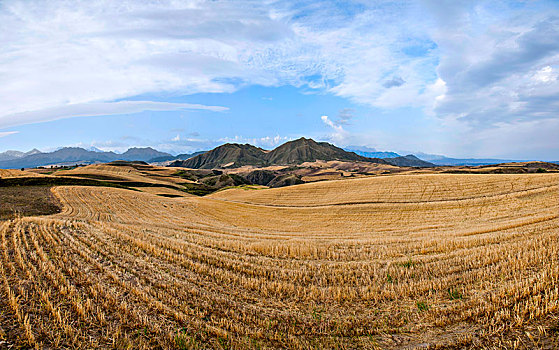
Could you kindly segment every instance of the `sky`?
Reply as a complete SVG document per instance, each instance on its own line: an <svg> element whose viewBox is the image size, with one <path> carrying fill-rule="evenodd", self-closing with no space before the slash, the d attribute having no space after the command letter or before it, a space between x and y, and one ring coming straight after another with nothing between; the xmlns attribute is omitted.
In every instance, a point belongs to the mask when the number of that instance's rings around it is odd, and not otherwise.
<svg viewBox="0 0 559 350"><path fill-rule="evenodd" d="M66 145L122 152L131 147L151 147L175 154L206 150L226 142L249 143L268 149L302 136L330 142L342 147L365 146L385 151L420 152L458 157L559 160L559 1L499 1L422 0L414 1L306 1L201 1L197 0L117 1L0 0L0 151L40 149L47 152Z"/></svg>

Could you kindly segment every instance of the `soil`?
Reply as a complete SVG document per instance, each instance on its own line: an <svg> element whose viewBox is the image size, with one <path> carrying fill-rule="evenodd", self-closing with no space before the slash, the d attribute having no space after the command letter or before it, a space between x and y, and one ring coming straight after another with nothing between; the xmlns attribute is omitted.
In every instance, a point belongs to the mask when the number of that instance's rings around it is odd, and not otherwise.
<svg viewBox="0 0 559 350"><path fill-rule="evenodd" d="M11 187L0 187L0 220L9 219L19 215L24 216L49 215L60 212L61 205L51 191L51 187L47 186L15 186Z"/></svg>

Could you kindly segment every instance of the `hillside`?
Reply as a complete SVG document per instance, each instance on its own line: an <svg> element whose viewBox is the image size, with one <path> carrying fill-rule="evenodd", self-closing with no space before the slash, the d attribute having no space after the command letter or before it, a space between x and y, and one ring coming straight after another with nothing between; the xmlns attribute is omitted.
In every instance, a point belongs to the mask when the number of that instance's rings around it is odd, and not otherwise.
<svg viewBox="0 0 559 350"><path fill-rule="evenodd" d="M179 154L175 156L170 155L151 158L149 161L151 163L159 163L177 160L186 160L193 157L206 152L207 151L199 151L189 154L190 153L185 153Z"/></svg>
<svg viewBox="0 0 559 350"><path fill-rule="evenodd" d="M42 153L36 150L33 150L22 155L18 153L9 153L15 155L19 155L18 157L0 161L0 168L7 169L29 168L59 164L85 163L108 162L117 160L138 161L150 161L153 157L171 156L170 154L158 151L150 147L142 148L131 148L122 154L118 154L113 152L93 151L77 147L66 147L55 151L46 153Z"/></svg>
<svg viewBox="0 0 559 350"><path fill-rule="evenodd" d="M372 159L358 155L353 152L348 152L344 150L326 142L317 142L311 139L301 138L296 140L287 142L266 154L265 158L269 165L281 165L300 164L306 162L312 162L318 160L330 161L331 160L358 161L372 161L384 163L381 159Z"/></svg>
<svg viewBox="0 0 559 350"><path fill-rule="evenodd" d="M18 210L27 199L39 212L24 210L23 215L11 215L0 224L0 348L161 349L476 349L558 349L558 280L559 174L427 174L383 176L312 183L275 189L237 188L216 192L208 197L180 196L181 192L165 187L147 187L159 173L167 181L177 169L134 164L120 166L98 165L66 171L74 176L104 172L108 176L147 178L140 190L101 186L61 186L45 192L45 188L0 187ZM218 175L218 169L189 171ZM272 174L260 173L253 177L265 180ZM76 180L57 175L58 180Z"/></svg>
<svg viewBox="0 0 559 350"><path fill-rule="evenodd" d="M199 168L204 169L219 168L231 166L236 167L247 165L263 166L267 164L265 158L264 159L265 154L264 150L248 144L231 144L227 143L212 150L186 160L172 162L169 166L185 167L197 169Z"/></svg>
<svg viewBox="0 0 559 350"><path fill-rule="evenodd" d="M22 158L28 156L35 154L41 153L39 150L35 149L32 150L27 152L23 152L14 150L10 150L0 153L0 161L4 161Z"/></svg>
<svg viewBox="0 0 559 350"><path fill-rule="evenodd" d="M0 168L10 169L11 168L28 168L60 163L81 161L88 162L108 162L117 159L117 154L110 152L100 152L88 151L82 148L74 147L67 147L56 151L48 153L40 153L34 154L20 158L0 162Z"/></svg>
<svg viewBox="0 0 559 350"><path fill-rule="evenodd" d="M411 154L409 154L409 155L390 158L385 159L388 163L393 165L407 167L435 167L436 165L432 163L425 161L422 160Z"/></svg>
<svg viewBox="0 0 559 350"><path fill-rule="evenodd" d="M318 160L329 161L337 160L344 161L350 161L373 162L383 164L388 164L385 160L360 156L352 152L348 152L331 144L324 142L317 142L311 139L301 138L293 141L287 142L271 151L267 152L260 148L247 144L243 145L239 144L226 144L218 147L210 151L184 161L175 161L168 166L210 169L210 168L239 167L247 165L262 167L262 166L279 165L296 165L308 162L313 162Z"/></svg>
<svg viewBox="0 0 559 350"><path fill-rule="evenodd" d="M376 149L363 146L348 146L343 149L349 152L353 152L359 155L370 158L379 158L383 159L388 158L395 158L401 156L398 153L389 151L377 151Z"/></svg>
<svg viewBox="0 0 559 350"><path fill-rule="evenodd" d="M171 155L167 153L158 151L150 147L138 148L134 147L129 149L125 152L119 155L119 159L123 160L134 161L149 161L154 158L163 157L170 157Z"/></svg>

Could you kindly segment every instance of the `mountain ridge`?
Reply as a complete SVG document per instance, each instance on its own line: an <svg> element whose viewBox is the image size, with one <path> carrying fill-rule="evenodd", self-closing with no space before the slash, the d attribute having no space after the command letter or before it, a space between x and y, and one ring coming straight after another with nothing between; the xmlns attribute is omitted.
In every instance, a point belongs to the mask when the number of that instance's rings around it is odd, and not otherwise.
<svg viewBox="0 0 559 350"><path fill-rule="evenodd" d="M378 158L367 158L342 149L326 142L317 142L311 139L303 138L287 142L270 151L266 151L260 148L247 144L238 144L230 143L219 146L203 154L196 156L184 161L177 161L173 162L168 166L208 169L213 168L238 167L246 165L259 166L259 167L273 165L293 165L320 160L328 161L332 160L374 162L384 164L390 164L386 161Z"/></svg>
<svg viewBox="0 0 559 350"><path fill-rule="evenodd" d="M188 153L182 153L175 156L169 155L171 156L166 156L156 157L149 160L150 163L159 163L178 160L186 160L193 157L204 153L208 151L196 151L198 152Z"/></svg>
<svg viewBox="0 0 559 350"><path fill-rule="evenodd" d="M424 161L412 154L407 154L409 155L387 158L385 159L388 163L393 165L405 167L423 167L421 168L430 167L435 167L436 165L430 162Z"/></svg>
<svg viewBox="0 0 559 350"><path fill-rule="evenodd" d="M183 161L178 160L171 163L170 166L184 167L198 169L207 169L225 167L232 162L235 167L246 165L266 166L266 162L264 159L266 152L262 149L249 144L243 144L227 143L211 150Z"/></svg>
<svg viewBox="0 0 559 350"><path fill-rule="evenodd" d="M377 151L376 149L364 146L348 146L343 148L345 150L349 152L353 152L357 154L365 157L374 158L379 158L383 159L390 158L400 157L401 155L395 152L389 151Z"/></svg>
<svg viewBox="0 0 559 350"><path fill-rule="evenodd" d="M37 149L35 148L27 152L25 152L14 150L8 150L4 152L0 153L0 161L5 161L15 159L23 158L23 157L35 154L42 153Z"/></svg>
<svg viewBox="0 0 559 350"><path fill-rule="evenodd" d="M29 168L41 166L46 166L58 164L70 163L74 164L83 163L109 162L117 160L138 161L148 161L154 156L170 156L170 154L154 150L155 149L149 147L141 148L131 148L121 155L110 151L106 152L91 151L78 147L64 147L55 151L47 153L35 152L29 155L9 160L0 161L0 168L8 169L19 168Z"/></svg>
<svg viewBox="0 0 559 350"><path fill-rule="evenodd" d="M424 167L445 166L475 166L517 162L525 162L522 160L465 158L461 159L419 152L402 156L396 152L382 151L363 146L350 146L343 148L324 142L317 142L311 139L302 138L295 140L289 141L269 151L247 144L243 145L230 143L219 146L210 151L201 151L190 154L186 153L175 156L149 147L131 147L125 153L120 154L110 151L105 151L92 147L88 149L77 147L64 147L52 152L42 152L36 149L25 152L10 150L0 153L0 169L18 168L28 168L41 166L60 165L87 164L119 160L132 161L142 161L164 165L171 161L172 166L199 167L219 167L227 165L234 167L245 165L263 166L268 165L289 165L318 160L337 160L375 162L400 166ZM210 161L195 157L214 151L204 158L214 158ZM231 148L224 154L218 156L214 150L221 150Z"/></svg>
<svg viewBox="0 0 559 350"><path fill-rule="evenodd" d="M331 144L326 142L317 142L312 139L303 137L296 140L289 141L277 147L273 150L266 154L265 158L269 164L288 165L296 163L312 162L318 160L338 160L361 161L371 161L366 157L360 156L353 152L349 152Z"/></svg>

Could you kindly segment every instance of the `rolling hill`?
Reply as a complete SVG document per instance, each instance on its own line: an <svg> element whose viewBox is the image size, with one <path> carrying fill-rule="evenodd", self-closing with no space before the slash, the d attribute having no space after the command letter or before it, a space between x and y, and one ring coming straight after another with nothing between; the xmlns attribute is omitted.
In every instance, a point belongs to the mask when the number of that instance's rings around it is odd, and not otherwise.
<svg viewBox="0 0 559 350"><path fill-rule="evenodd" d="M239 187L217 191L205 197L192 196L179 190L190 182L169 182L181 170L137 164L121 165L98 165L62 171L35 180L54 179L65 186L22 186L0 187L0 349L113 349L463 349L558 349L559 274L557 230L559 226L559 174L411 174L316 182L283 188ZM108 187L109 177L127 178L129 182L141 181L142 186ZM195 169L188 173L215 174L213 181L224 183L232 181L217 170ZM106 175L106 182L82 186L86 174ZM269 174L261 173L254 178L266 180ZM5 211L6 205L24 213ZM172 188L154 186L165 182Z"/></svg>

